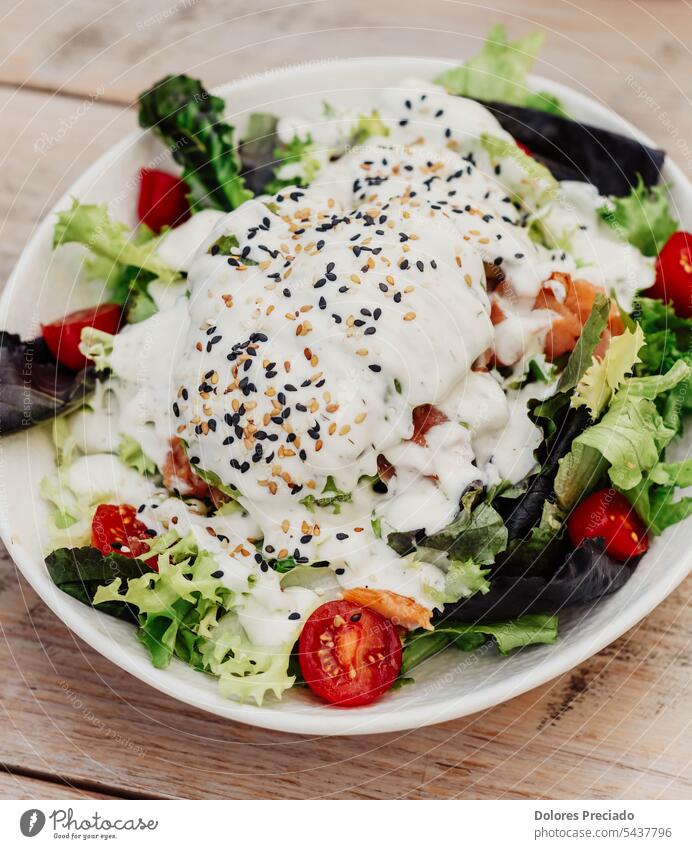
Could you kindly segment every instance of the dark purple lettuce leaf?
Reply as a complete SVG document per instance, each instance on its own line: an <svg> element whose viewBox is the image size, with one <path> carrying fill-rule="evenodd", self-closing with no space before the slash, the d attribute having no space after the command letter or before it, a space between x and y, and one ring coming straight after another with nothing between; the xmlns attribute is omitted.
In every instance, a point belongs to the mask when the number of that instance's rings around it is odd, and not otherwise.
<svg viewBox="0 0 692 849"><path fill-rule="evenodd" d="M625 564L615 561L606 554L603 540L599 538L586 540L567 554L562 564L551 577L525 574L505 574L501 568L491 578L491 590L484 595L478 593L471 597L445 606L443 612L435 618L436 623L448 619L467 622L514 618L529 613L557 613L566 607L593 602L621 588L627 581L636 567L638 559L632 559Z"/></svg>
<svg viewBox="0 0 692 849"><path fill-rule="evenodd" d="M76 373L59 366L42 338L24 341L16 334L0 331L0 435L6 435L79 408L93 389L96 377L92 367Z"/></svg>
<svg viewBox="0 0 692 849"><path fill-rule="evenodd" d="M626 136L536 109L491 102L484 102L507 132L530 149L537 159L547 166L556 179L584 181L594 184L603 195L628 196L631 187L636 186L639 173L645 185L652 186L658 183L665 156L663 151L651 148Z"/></svg>
<svg viewBox="0 0 692 849"><path fill-rule="evenodd" d="M239 148L239 154L241 165L241 173L247 187L257 195L263 193L265 186L274 178L274 170L277 163L275 152L279 142L276 132L279 119L269 113L253 113L249 119L246 136L241 142Z"/></svg>
<svg viewBox="0 0 692 849"><path fill-rule="evenodd" d="M503 518L510 540L522 537L540 522L545 502L554 500L554 482L560 459L570 451L572 442L588 425L590 421L586 408L574 409L568 408L562 411L556 424L556 428L544 457L539 457L541 464L541 471L532 478L527 490L523 495L515 499L505 499L500 496L495 501L495 507Z"/></svg>

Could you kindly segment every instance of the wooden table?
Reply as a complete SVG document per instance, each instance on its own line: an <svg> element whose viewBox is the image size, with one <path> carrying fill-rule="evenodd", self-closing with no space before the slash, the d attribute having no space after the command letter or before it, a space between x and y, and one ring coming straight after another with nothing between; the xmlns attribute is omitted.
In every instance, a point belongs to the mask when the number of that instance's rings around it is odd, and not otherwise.
<svg viewBox="0 0 692 849"><path fill-rule="evenodd" d="M171 700L120 671L73 636L39 600L4 553L0 568L0 596L3 720L0 726L0 798L166 797L201 798L399 798L689 798L692 787L688 727L692 709L688 649L692 627L689 579L640 625L585 664L546 685L497 708L444 725L403 734L333 739L288 736L225 722ZM682 0L641 3L589 0L578 5L558 0L497 1L493 4L404 0L318 0L314 2L191 0L76 0L58 4L42 0L26 0L0 12L0 262L5 280L38 219L85 167L133 126L136 120L128 105L141 88L167 73L182 70L199 75L210 85L269 67L326 57L377 54L464 56L478 49L480 37L498 19L519 35L537 26L549 31L538 71L571 84L612 105L647 132L692 174L692 120L689 106L692 64L684 34L692 30L692 11Z"/></svg>

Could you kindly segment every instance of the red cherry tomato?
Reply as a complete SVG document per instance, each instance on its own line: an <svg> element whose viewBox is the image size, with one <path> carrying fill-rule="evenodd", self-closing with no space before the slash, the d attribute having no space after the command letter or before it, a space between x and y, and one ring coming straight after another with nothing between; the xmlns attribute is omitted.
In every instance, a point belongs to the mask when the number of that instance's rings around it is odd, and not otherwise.
<svg viewBox="0 0 692 849"><path fill-rule="evenodd" d="M402 662L401 642L393 624L376 612L344 600L325 603L313 612L306 622L299 640L299 660L302 673L309 687L325 701L347 707L362 705L372 702L389 689L397 678Z"/></svg>
<svg viewBox="0 0 692 849"><path fill-rule="evenodd" d="M426 446L425 435L432 427L448 421L447 416L438 408L431 404L423 404L414 408L412 414L414 429L411 439L419 445Z"/></svg>
<svg viewBox="0 0 692 849"><path fill-rule="evenodd" d="M588 496L573 510L567 521L567 528L570 539L576 547L586 538L600 537L604 539L607 553L615 559L623 562L631 557L643 554L649 547L648 537L644 526L631 505L623 495L612 489L602 489Z"/></svg>
<svg viewBox="0 0 692 849"><path fill-rule="evenodd" d="M112 334L117 332L121 318L121 307L116 304L103 304L99 306L75 311L51 323L42 325L42 334L48 348L60 363L70 369L77 371L84 367L89 361L79 350L79 346L82 329L89 326Z"/></svg>
<svg viewBox="0 0 692 849"><path fill-rule="evenodd" d="M187 196L189 189L186 183L174 175L157 169L142 168L140 172L140 188L137 207L138 219L158 234L164 226L174 227L191 217Z"/></svg>
<svg viewBox="0 0 692 849"><path fill-rule="evenodd" d="M98 506L93 518L91 540L92 546L99 549L104 556L114 552L130 558L140 558L150 550L150 540L152 535L146 525L136 517L136 509L130 504L104 504ZM156 569L157 557L152 557L144 561L153 569Z"/></svg>
<svg viewBox="0 0 692 849"><path fill-rule="evenodd" d="M665 244L658 257L656 264L656 279L654 285L645 293L651 297L660 299L667 303L672 301L676 314L683 317L692 317L692 234L680 231L673 234Z"/></svg>

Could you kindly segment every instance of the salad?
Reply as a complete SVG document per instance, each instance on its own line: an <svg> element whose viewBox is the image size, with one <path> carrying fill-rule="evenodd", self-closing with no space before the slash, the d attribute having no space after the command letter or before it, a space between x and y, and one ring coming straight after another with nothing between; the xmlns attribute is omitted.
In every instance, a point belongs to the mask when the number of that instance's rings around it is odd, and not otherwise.
<svg viewBox="0 0 692 849"><path fill-rule="evenodd" d="M692 462L665 459L691 408L692 236L681 230L658 179L665 155L634 140L576 122L553 94L530 91L525 79L543 37L537 33L512 44L497 26L478 56L432 80L410 79L383 91L375 107L359 111L331 102L318 106L314 117L251 114L241 138L224 118L224 102L188 76L168 76L139 97L139 121L171 150L177 173L146 167L140 172L136 230L114 219L107 206L75 201L55 217L54 250L82 250L82 276L102 286L100 304L43 324L41 337L27 341L5 331L0 340L2 434L34 425L52 429L56 469L40 485L47 510L46 567L58 588L105 614L128 620L158 669L176 659L217 678L222 695L259 704L297 685L342 708L364 705L415 679L417 665L442 651L472 651L491 642L501 654L558 639L558 614L568 606L591 604L625 584L653 538L692 513L692 499L679 491L692 483Z"/></svg>

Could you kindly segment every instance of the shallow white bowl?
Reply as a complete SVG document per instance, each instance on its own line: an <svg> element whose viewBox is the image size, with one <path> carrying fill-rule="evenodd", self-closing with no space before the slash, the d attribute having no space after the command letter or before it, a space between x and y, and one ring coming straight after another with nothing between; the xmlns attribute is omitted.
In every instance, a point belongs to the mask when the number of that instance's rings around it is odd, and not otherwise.
<svg viewBox="0 0 692 849"><path fill-rule="evenodd" d="M686 535L691 525L678 526L656 540L624 589L588 609L572 610L561 616L560 638L555 646L536 647L504 659L491 649L468 654L451 650L415 670L416 683L363 708L352 710L326 707L298 689L260 708L223 699L217 694L215 681L176 661L166 670L154 670L132 627L80 604L54 587L43 564L42 547L47 510L38 493L39 480L53 467L53 453L44 428L8 437L0 442L0 534L16 563L41 598L75 633L104 656L143 681L180 700L223 717L282 731L312 734L362 734L402 730L445 721L491 707L539 685L572 668L624 633L660 603L689 572L692 554ZM322 100L370 109L379 90L411 76L430 79L454 63L431 59L361 58L289 68L233 82L218 91L226 99L228 119L240 128L251 111L319 116ZM38 333L38 322L94 302L99 291L78 278L81 250L68 247L55 254L50 250L54 216L49 213L25 249L0 300L0 326L29 336ZM110 201L113 214L134 224L136 173L143 164L169 167L168 155L150 133L134 132L113 148L78 180L68 194L90 202ZM651 141L611 110L570 89L541 78L531 78L535 88L555 92L579 120L630 135L650 145ZM664 172L679 219L689 230L692 223L692 188L678 167L668 160ZM69 205L66 195L55 209Z"/></svg>

